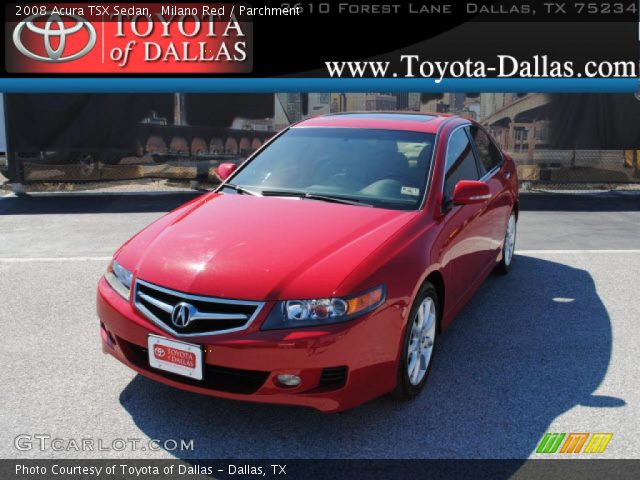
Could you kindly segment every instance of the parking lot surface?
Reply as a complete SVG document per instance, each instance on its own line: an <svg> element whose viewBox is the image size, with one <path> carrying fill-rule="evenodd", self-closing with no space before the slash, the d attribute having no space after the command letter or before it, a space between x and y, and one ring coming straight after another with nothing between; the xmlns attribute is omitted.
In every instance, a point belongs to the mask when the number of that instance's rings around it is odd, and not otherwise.
<svg viewBox="0 0 640 480"><path fill-rule="evenodd" d="M603 458L640 458L640 390L640 362L636 361L640 337L640 195L524 196L518 234L519 253L508 277L491 276L439 341L430 381L420 398L404 404L385 397L343 414L327 415L300 408L232 402L179 391L140 377L100 351L94 289L113 252L125 240L166 211L192 197L188 193L165 195L93 195L0 197L0 322L2 329L0 411L0 455L4 458L83 457L133 458L536 458L535 447L546 432L612 432L612 439ZM116 439L141 439L140 451L17 450L13 439L22 434L74 439L93 438L108 446ZM194 439L192 452L144 448L148 439Z"/></svg>

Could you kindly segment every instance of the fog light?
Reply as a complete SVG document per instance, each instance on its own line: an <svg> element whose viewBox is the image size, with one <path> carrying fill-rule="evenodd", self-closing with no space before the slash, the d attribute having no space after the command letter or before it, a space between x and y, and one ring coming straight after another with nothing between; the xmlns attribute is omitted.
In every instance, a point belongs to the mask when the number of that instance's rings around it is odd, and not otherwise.
<svg viewBox="0 0 640 480"><path fill-rule="evenodd" d="M276 377L278 383L283 386L290 387L294 387L300 385L301 381L300 377L296 375L290 374L281 374Z"/></svg>

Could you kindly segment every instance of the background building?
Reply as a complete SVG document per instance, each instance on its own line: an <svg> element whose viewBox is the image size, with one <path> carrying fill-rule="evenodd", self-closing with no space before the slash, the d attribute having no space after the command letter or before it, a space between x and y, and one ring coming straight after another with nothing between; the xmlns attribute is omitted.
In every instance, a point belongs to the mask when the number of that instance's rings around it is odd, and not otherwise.
<svg viewBox="0 0 640 480"><path fill-rule="evenodd" d="M544 94L485 93L481 95L480 109L481 113L479 121L485 125L506 150L510 151L520 160L533 161L537 149L546 148L548 143L549 120L548 115L549 97Z"/></svg>
<svg viewBox="0 0 640 480"><path fill-rule="evenodd" d="M331 93L309 93L308 96L307 116L315 116L322 115L330 113L331 109Z"/></svg>
<svg viewBox="0 0 640 480"><path fill-rule="evenodd" d="M397 97L391 94L379 93L371 93L367 94L366 101L366 111L388 111L397 110ZM407 106L408 104L408 97L407 99Z"/></svg>

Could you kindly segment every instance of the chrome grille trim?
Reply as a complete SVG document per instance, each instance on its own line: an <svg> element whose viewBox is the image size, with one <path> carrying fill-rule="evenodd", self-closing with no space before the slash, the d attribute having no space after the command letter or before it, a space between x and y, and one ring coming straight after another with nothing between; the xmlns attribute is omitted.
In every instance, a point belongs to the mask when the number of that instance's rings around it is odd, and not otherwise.
<svg viewBox="0 0 640 480"><path fill-rule="evenodd" d="M177 337L197 337L226 334L247 329L261 312L266 302L238 300L189 294L159 286L137 278L134 283L133 300L135 308L158 327ZM173 310L173 306L139 291L139 284L143 287L176 297L183 301L195 301L208 303L238 305L248 307L254 307L254 313L250 316L240 313L227 313L199 312L195 320L247 320L242 326L233 328L193 333L180 333L156 316L139 301L141 299L150 303L170 315Z"/></svg>

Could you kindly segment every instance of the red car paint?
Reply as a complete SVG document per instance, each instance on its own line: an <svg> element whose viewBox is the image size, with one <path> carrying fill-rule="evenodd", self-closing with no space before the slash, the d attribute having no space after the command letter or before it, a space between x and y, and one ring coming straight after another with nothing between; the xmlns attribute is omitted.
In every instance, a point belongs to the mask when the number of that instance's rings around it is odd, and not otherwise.
<svg viewBox="0 0 640 480"><path fill-rule="evenodd" d="M515 164L507 155L494 173L485 179L491 197L476 204L455 205L443 212L443 180L447 144L450 134L463 125L477 125L460 117L436 116L431 120L394 120L392 115L345 115L322 116L299 123L291 128L332 127L419 131L437 134L429 185L422 208L414 211L373 208L315 201L294 201L286 198L208 193L167 214L128 241L114 256L118 263L134 273L134 277L165 288L200 296L265 302L264 307L246 330L187 339L175 336L148 320L135 306L132 299L123 299L103 277L99 282L97 300L104 351L145 376L184 390L231 399L308 406L327 412L349 409L392 390L396 384L400 349L409 312L419 288L427 279L437 286L442 302L440 330L444 329L501 259L501 248L509 215L517 206L518 196ZM132 361L134 350L145 349L149 333L203 345L203 364L231 369L265 372L266 378L256 391L244 393L212 388L152 369L142 360ZM386 287L386 299L382 305L361 317L342 323L288 330L261 330L261 325L277 300L342 297L357 294L379 285ZM346 366L346 383L338 388L323 388L320 381L324 369ZM274 380L278 374L296 374L302 379L299 386L283 387ZM298 228L311 217L313 228Z"/></svg>

